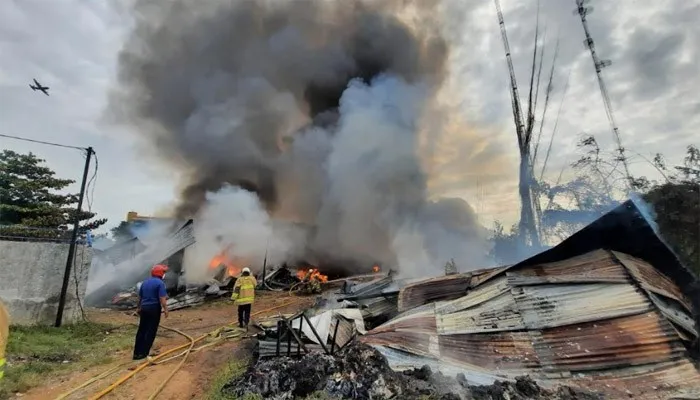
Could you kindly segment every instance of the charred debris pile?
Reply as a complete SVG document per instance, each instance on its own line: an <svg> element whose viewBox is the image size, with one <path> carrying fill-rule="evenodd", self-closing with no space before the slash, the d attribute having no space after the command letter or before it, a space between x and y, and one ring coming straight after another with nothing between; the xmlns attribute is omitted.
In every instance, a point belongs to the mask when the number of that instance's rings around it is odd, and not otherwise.
<svg viewBox="0 0 700 400"><path fill-rule="evenodd" d="M443 400L466 399L512 400L521 399L601 399L602 395L568 387L560 387L555 390L546 390L527 377L518 378L513 382L499 382L486 386L471 386L462 373L454 378L433 371L428 367L397 372L392 370L383 355L370 346L355 342L333 355L314 352L299 358L283 357L259 360L251 366L245 374L226 385L223 389L224 393L236 396L255 393L266 399L283 400L301 398L323 391L329 397L347 399L439 399Z"/></svg>
<svg viewBox="0 0 700 400"><path fill-rule="evenodd" d="M179 282L169 285L169 294L168 305L170 310L174 310L199 305L209 300L231 295L239 271L232 271L229 266L222 264L213 268L213 277L206 282L199 284L190 284ZM329 278L309 266L299 267L290 267L285 264L271 269L263 278L263 272L255 276L259 283L258 289L282 292L288 292L292 290L307 294L315 294L320 293L320 283L326 283ZM139 282L127 290L121 291L113 296L110 303L105 305L112 308L123 309L132 309L137 306ZM311 282L319 282L318 289L312 287Z"/></svg>
<svg viewBox="0 0 700 400"><path fill-rule="evenodd" d="M665 399L670 398L700 398L700 374L698 370L698 279L678 262L633 202L627 202L557 246L515 265L409 281L385 274L328 283L315 307L295 315L282 315L259 322L257 359L243 377L235 380L225 389L233 393L254 392L272 399L289 399L316 391L347 398L376 399L432 395L447 398L595 398L599 393L607 398Z"/></svg>

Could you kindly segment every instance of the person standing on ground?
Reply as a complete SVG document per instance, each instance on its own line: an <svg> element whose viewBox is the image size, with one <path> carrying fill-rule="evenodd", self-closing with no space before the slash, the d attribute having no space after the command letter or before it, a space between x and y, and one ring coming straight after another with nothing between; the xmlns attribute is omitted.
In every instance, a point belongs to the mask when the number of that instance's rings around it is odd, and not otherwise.
<svg viewBox="0 0 700 400"><path fill-rule="evenodd" d="M239 327L246 329L250 321L251 309L255 299L255 288L257 285L256 279L251 275L250 268L244 268L240 277L236 281L231 299L233 300L238 307L238 315Z"/></svg>
<svg viewBox="0 0 700 400"><path fill-rule="evenodd" d="M139 360L148 357L152 346L156 336L161 317L161 309L166 319L168 316L166 287L163 279L169 267L159 264L153 267L151 271L151 277L143 282L140 286L137 311L139 315L139 326L136 335L133 356L133 360Z"/></svg>

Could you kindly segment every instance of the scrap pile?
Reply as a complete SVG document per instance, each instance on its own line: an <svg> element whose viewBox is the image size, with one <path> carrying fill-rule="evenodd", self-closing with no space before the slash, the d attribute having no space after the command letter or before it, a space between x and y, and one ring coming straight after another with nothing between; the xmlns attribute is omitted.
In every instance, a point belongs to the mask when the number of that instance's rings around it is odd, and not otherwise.
<svg viewBox="0 0 700 400"><path fill-rule="evenodd" d="M601 393L612 398L700 398L700 374L697 369L700 296L696 277L681 265L633 203L629 201L555 247L515 265L414 281L404 281L381 275L370 282L346 282L338 292L327 295L307 317L275 322L260 342L260 357L245 376L230 385L229 390L249 390L282 399L318 389L352 398L412 398L414 382L404 386L402 379L426 368L455 380L474 397L476 385L492 385L489 393L503 389L509 398L519 398L508 391L530 385L518 377L528 375L542 387L567 387ZM352 350L367 354L357 342L375 349L390 369L349 368ZM457 390L444 390L438 386L429 388L434 395L465 394ZM295 376L306 363L313 365L313 377ZM579 392L570 389L547 393L547 397ZM373 365L374 356L367 355L363 365ZM356 342L343 343L349 335L359 337ZM521 394L522 398L563 398L530 396ZM344 334L340 342L335 327Z"/></svg>
<svg viewBox="0 0 700 400"><path fill-rule="evenodd" d="M231 294L236 278L226 274L226 267L222 267L217 270L212 279L203 284L187 285L182 285L178 287L175 294L168 297L167 303L170 311L198 305L210 300ZM138 300L138 291L140 286L140 282L128 290L118 293L112 298L111 307L119 309L132 309L136 308Z"/></svg>
<svg viewBox="0 0 700 400"><path fill-rule="evenodd" d="M339 309L325 311L317 310L315 314L310 310L287 317L282 316L259 323L258 327L264 331L259 336L259 357L263 358L277 356L299 356L310 353L319 352L331 355L341 350L353 340L357 335L366 333L361 313L355 309Z"/></svg>
<svg viewBox="0 0 700 400"><path fill-rule="evenodd" d="M354 342L333 356L319 352L310 353L300 358L284 357L260 360L249 368L245 374L223 387L223 393L239 398L247 394L260 394L264 399L287 400L305 397L321 391L333 398L370 399L412 399L431 398L449 400L466 398L490 400L541 399L570 399L590 400L603 398L597 394L567 387L560 387L555 390L545 390L528 378L519 378L514 382L497 382L488 386L470 386L462 374L452 378L431 371L429 367L401 372L392 370L382 355L372 347Z"/></svg>

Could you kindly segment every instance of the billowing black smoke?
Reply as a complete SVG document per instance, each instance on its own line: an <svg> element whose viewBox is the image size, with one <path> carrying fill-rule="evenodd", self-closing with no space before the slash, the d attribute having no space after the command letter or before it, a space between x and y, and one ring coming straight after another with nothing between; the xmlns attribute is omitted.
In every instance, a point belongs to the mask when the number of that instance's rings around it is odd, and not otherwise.
<svg viewBox="0 0 700 400"><path fill-rule="evenodd" d="M470 207L463 201L444 206L427 200L426 178L420 157L420 144L433 134L427 121L437 117L426 115L445 76L450 47L439 31L439 2L415 0L352 1L348 0L240 1L138 0L134 8L135 28L119 57L119 88L113 96L110 110L117 110L119 120L132 124L161 158L182 173L180 197L176 213L181 217L199 216L211 195L233 185L254 193L269 216L310 225L302 244L296 238L284 252L323 254L355 260L361 264L415 264L417 268L430 268L470 249L469 266L481 263L483 235ZM442 210L453 216L445 220Z"/></svg>

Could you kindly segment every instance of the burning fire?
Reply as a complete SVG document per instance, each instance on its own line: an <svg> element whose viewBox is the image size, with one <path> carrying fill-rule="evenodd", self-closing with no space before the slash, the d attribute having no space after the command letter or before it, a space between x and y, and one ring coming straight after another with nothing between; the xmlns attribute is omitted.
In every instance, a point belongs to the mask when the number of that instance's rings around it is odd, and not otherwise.
<svg viewBox="0 0 700 400"><path fill-rule="evenodd" d="M374 273L376 273L380 272L380 267L378 265L374 265L372 269Z"/></svg>
<svg viewBox="0 0 700 400"><path fill-rule="evenodd" d="M328 276L321 274L318 270L313 268L307 269L298 269L297 273L297 277L301 280L307 279L307 273L310 280L314 278L319 281L324 283L328 281Z"/></svg>
<svg viewBox="0 0 700 400"><path fill-rule="evenodd" d="M224 265L226 268L227 275L232 276L238 276L241 272L243 267L240 265L244 264L235 261L242 261L228 255L228 249L225 249L220 253L214 256L209 263L210 270L217 269L220 265Z"/></svg>

